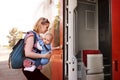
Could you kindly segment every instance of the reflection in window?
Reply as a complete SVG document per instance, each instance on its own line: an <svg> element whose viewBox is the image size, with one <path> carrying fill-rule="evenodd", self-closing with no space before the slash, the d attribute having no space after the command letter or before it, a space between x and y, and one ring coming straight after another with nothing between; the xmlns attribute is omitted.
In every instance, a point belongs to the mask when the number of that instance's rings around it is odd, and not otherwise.
<svg viewBox="0 0 120 80"><path fill-rule="evenodd" d="M95 24L95 11L86 10L85 13L85 21L86 29L89 30L95 30L96 29Z"/></svg>
<svg viewBox="0 0 120 80"><path fill-rule="evenodd" d="M56 16L54 22L54 46L59 46L60 44L60 25L59 16Z"/></svg>

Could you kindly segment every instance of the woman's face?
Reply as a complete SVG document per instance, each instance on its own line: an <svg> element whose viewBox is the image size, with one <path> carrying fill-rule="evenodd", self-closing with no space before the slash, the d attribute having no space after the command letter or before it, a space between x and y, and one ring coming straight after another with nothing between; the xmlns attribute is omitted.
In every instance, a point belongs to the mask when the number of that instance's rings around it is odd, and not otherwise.
<svg viewBox="0 0 120 80"><path fill-rule="evenodd" d="M49 27L49 23L45 23L47 24L41 25L40 30L40 32L44 34L45 33L47 32Z"/></svg>

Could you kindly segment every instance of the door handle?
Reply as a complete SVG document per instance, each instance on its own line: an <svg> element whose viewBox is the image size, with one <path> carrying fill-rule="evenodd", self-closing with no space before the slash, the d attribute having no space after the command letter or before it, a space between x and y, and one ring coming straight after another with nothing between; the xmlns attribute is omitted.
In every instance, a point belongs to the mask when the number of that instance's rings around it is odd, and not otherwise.
<svg viewBox="0 0 120 80"><path fill-rule="evenodd" d="M114 62L115 68L114 67L115 71L118 71L118 60L115 60L115 64Z"/></svg>

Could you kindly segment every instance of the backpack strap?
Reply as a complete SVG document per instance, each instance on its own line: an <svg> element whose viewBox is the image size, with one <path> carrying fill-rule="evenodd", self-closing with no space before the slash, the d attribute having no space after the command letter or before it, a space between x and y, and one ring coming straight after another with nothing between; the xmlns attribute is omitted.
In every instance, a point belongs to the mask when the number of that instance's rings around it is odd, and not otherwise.
<svg viewBox="0 0 120 80"><path fill-rule="evenodd" d="M37 39L37 35L35 31L29 31L26 33L29 34L31 32L34 34L34 44L35 44Z"/></svg>
<svg viewBox="0 0 120 80"><path fill-rule="evenodd" d="M29 31L32 32L34 35L34 45L36 42L36 40L39 40L37 33L34 31ZM40 50L33 46L33 49L37 52L41 53L41 50Z"/></svg>

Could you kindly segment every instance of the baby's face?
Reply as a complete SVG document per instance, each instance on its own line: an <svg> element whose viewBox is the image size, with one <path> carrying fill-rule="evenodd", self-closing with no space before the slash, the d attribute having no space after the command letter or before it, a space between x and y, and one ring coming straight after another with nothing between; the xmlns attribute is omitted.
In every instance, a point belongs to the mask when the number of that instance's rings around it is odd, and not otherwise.
<svg viewBox="0 0 120 80"><path fill-rule="evenodd" d="M50 35L46 35L43 40L44 43L46 44L50 44L52 41L52 37Z"/></svg>

